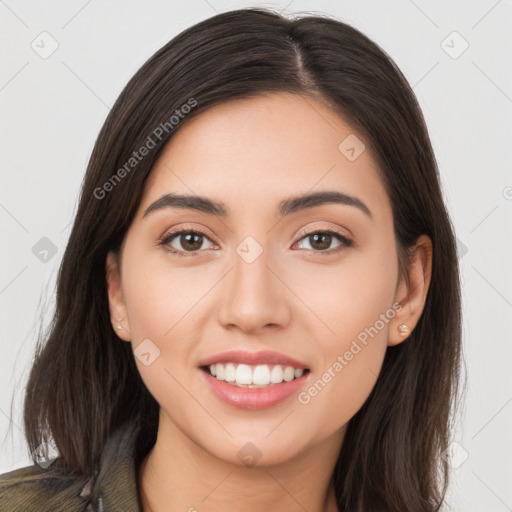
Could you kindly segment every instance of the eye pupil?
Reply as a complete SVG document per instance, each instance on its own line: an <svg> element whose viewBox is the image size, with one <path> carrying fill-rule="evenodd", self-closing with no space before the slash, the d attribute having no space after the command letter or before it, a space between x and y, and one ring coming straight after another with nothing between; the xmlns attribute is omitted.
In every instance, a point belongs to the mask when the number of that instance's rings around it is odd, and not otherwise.
<svg viewBox="0 0 512 512"><path fill-rule="evenodd" d="M324 239L324 243L320 243L320 247L316 247L317 249L324 250L329 248L331 244L331 240L332 236L328 234L318 233L310 235L310 243L312 238L316 244L317 243L319 238L323 238Z"/></svg>
<svg viewBox="0 0 512 512"><path fill-rule="evenodd" d="M181 235L181 244L184 249L188 251L192 251L200 249L200 248L202 244L202 235L197 234L193 233L189 233ZM195 239L195 244L194 242L190 242L190 239ZM196 241L200 241L199 245ZM186 240L185 243L182 241Z"/></svg>

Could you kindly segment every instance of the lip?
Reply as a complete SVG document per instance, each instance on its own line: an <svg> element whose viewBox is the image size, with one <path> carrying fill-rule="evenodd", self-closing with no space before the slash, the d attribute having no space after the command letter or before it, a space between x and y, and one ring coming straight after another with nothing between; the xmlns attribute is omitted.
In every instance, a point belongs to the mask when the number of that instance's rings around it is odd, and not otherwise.
<svg viewBox="0 0 512 512"><path fill-rule="evenodd" d="M200 368L199 372L216 397L225 403L240 409L251 410L259 410L268 408L276 405L290 397L292 395L296 395L301 387L304 386L311 372L309 371L305 373L300 377L288 382L284 381L282 383L273 385L266 388L252 388L240 387L218 380L214 377L206 370Z"/></svg>
<svg viewBox="0 0 512 512"><path fill-rule="evenodd" d="M263 351L253 352L237 350L232 350L220 353L200 361L198 366L209 366L218 363L226 363L230 362L249 365L268 364L290 366L296 369L309 369L307 365L289 356L273 351Z"/></svg>

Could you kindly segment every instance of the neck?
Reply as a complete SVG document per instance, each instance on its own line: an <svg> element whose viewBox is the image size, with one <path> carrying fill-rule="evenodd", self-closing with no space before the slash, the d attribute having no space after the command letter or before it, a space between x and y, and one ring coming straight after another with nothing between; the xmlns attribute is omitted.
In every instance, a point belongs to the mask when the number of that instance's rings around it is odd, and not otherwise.
<svg viewBox="0 0 512 512"><path fill-rule="evenodd" d="M240 511L241 506L247 512L266 510L286 510L290 512L338 512L332 477L345 429L285 461L272 465L247 467L222 460L206 451L184 435L162 411L156 443L140 465L138 472L138 485L143 512L159 512L169 510L182 510L188 512L205 512L222 510L226 512Z"/></svg>

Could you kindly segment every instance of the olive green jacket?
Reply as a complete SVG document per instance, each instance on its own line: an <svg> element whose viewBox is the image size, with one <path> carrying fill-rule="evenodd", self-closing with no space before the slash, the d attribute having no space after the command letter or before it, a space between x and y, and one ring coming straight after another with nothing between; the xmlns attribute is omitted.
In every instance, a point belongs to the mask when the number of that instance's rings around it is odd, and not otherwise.
<svg viewBox="0 0 512 512"><path fill-rule="evenodd" d="M43 467L37 464L25 467L0 475L0 512L79 512L142 512L137 486L137 460L136 445L139 428L130 423L126 424L114 432L105 445L99 464L93 476L69 477L58 478L52 475ZM94 504L86 507L86 500L94 486L99 490L95 493L98 497Z"/></svg>

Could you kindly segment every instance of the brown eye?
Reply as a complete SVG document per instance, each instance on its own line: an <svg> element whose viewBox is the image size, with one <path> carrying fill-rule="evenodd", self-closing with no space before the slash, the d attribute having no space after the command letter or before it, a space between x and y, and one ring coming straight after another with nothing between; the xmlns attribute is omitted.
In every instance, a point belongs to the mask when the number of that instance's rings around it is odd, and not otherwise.
<svg viewBox="0 0 512 512"><path fill-rule="evenodd" d="M179 235L177 239L185 251L192 251L199 250L203 244L202 235L197 234L193 233L183 234Z"/></svg>
<svg viewBox="0 0 512 512"><path fill-rule="evenodd" d="M320 250L325 250L330 248L333 239L332 235L328 234L317 233L308 236L308 239L312 248Z"/></svg>
<svg viewBox="0 0 512 512"><path fill-rule="evenodd" d="M304 244L304 240L310 247L299 247L321 254L332 254L352 245L352 241L348 238L335 230L326 229L326 230L311 232L313 233L308 233L297 242L299 244ZM332 247L333 242L337 242L333 249Z"/></svg>
<svg viewBox="0 0 512 512"><path fill-rule="evenodd" d="M211 241L205 234L197 231L186 230L182 230L167 235L161 240L160 245L166 246L170 252L174 253L179 256L185 256L185 253L192 253L188 255L192 255L202 249L205 239Z"/></svg>

